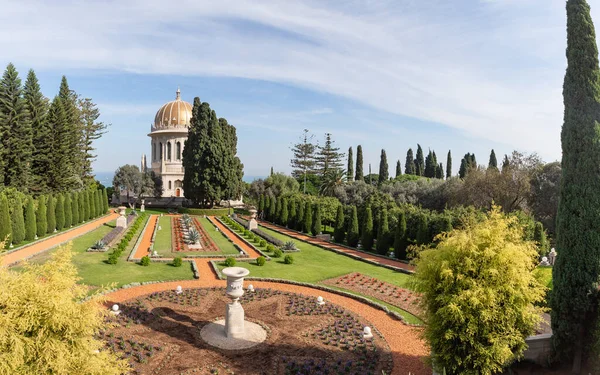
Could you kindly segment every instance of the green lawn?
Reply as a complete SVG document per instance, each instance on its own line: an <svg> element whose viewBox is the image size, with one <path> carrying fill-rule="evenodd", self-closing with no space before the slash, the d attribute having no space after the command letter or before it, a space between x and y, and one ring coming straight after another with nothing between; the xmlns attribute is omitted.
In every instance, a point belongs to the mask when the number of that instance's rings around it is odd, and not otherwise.
<svg viewBox="0 0 600 375"><path fill-rule="evenodd" d="M552 267L548 267L538 266L534 272L535 274L542 283L544 285L550 289L550 291L553 287L552 278Z"/></svg>
<svg viewBox="0 0 600 375"><path fill-rule="evenodd" d="M147 267L126 261L129 254L142 230L143 225L138 231L116 265L111 265L105 262L108 257L108 253L85 252L92 244L100 239L114 227L114 221L73 240L73 245L72 249L74 253L73 262L78 269L81 282L94 287L98 287L113 284L117 287L134 282L189 279L194 279L190 264L186 263L181 267L174 267L165 263L152 263ZM47 261L52 250L30 259L31 263L39 263ZM12 269L22 269L18 265Z"/></svg>
<svg viewBox="0 0 600 375"><path fill-rule="evenodd" d="M324 280L353 272L359 272L399 286L410 289L411 276L382 267L355 260L351 258L293 239L261 226L261 230L283 241L293 240L301 251L292 253L295 262L291 265L283 264L283 258L274 258L261 267L253 263L237 262L236 265L250 270L250 276L278 278L317 284ZM421 320L407 312L373 297L363 296L373 301L384 305L403 316L409 323L422 324ZM353 291L333 287L354 294L361 295ZM220 269L225 268L225 264L219 264Z"/></svg>
<svg viewBox="0 0 600 375"><path fill-rule="evenodd" d="M165 255L172 252L172 231L171 227L172 217L168 216L163 216L158 219L158 223L161 229L157 230L154 245L154 249L160 253Z"/></svg>
<svg viewBox="0 0 600 375"><path fill-rule="evenodd" d="M207 219L203 217L197 217L199 221L202 226L206 231L218 248L225 254L239 254L239 251L235 247L222 233L218 232L213 224Z"/></svg>

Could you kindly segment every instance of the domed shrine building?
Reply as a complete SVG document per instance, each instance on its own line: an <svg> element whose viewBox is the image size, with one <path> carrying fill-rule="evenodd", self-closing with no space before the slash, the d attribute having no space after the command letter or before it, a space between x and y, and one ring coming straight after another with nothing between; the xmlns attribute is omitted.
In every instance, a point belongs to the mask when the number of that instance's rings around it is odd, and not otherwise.
<svg viewBox="0 0 600 375"><path fill-rule="evenodd" d="M176 99L161 106L155 116L154 122L151 127L151 131L148 135L151 139L151 169L162 179L164 188L163 197L184 197L183 186L184 170L182 160L183 147L188 135L188 131L192 115L192 104L181 100L181 95L179 87L176 92Z"/></svg>

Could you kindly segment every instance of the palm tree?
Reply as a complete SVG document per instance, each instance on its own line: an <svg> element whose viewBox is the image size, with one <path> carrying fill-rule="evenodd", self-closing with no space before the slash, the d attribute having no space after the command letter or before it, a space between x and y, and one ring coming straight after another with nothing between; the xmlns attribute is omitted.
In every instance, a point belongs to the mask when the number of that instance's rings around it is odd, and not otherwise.
<svg viewBox="0 0 600 375"><path fill-rule="evenodd" d="M323 181L320 188L320 194L327 196L333 196L335 188L338 186L342 186L345 182L345 176L346 172L341 169L329 169L323 177Z"/></svg>

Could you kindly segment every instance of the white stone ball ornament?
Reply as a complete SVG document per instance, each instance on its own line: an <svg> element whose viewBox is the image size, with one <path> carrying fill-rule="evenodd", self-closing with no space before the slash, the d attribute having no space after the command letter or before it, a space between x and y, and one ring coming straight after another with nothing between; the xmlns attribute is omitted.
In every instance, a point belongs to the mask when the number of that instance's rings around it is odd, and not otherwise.
<svg viewBox="0 0 600 375"><path fill-rule="evenodd" d="M373 337L373 335L370 327L366 326L365 326L363 330L363 338L366 339L372 339Z"/></svg>
<svg viewBox="0 0 600 375"><path fill-rule="evenodd" d="M180 285L176 287L176 294L180 294L183 293L182 289L182 285L181 287Z"/></svg>
<svg viewBox="0 0 600 375"><path fill-rule="evenodd" d="M114 315L118 315L120 314L119 305L115 304L112 307L111 313Z"/></svg>
<svg viewBox="0 0 600 375"><path fill-rule="evenodd" d="M255 290L252 284L249 284L247 288L248 292L254 292Z"/></svg>
<svg viewBox="0 0 600 375"><path fill-rule="evenodd" d="M317 304L319 305L323 305L325 304L324 300L322 296L318 296L317 299Z"/></svg>

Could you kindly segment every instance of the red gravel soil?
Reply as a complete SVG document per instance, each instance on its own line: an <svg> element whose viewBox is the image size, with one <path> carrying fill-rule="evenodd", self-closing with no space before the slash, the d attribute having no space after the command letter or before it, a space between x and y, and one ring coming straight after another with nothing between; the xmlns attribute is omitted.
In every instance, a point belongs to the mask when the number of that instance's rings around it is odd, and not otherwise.
<svg viewBox="0 0 600 375"><path fill-rule="evenodd" d="M412 271L415 270L413 266L402 262L384 258L372 256L363 252L356 251L346 247L337 245L330 242L318 239L314 237L298 233L298 232L260 220L260 225L288 236L320 246L363 258L367 260L381 264L392 266Z"/></svg>

